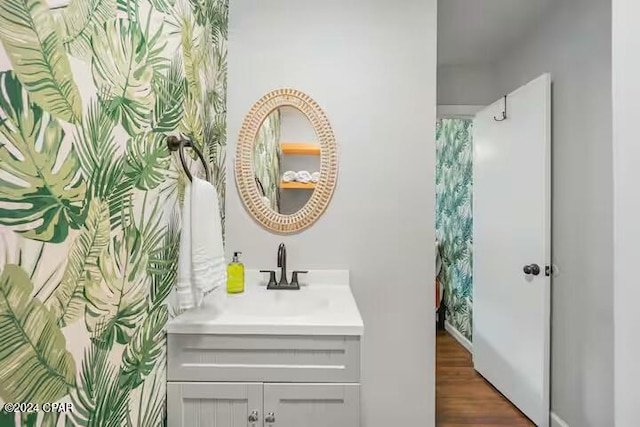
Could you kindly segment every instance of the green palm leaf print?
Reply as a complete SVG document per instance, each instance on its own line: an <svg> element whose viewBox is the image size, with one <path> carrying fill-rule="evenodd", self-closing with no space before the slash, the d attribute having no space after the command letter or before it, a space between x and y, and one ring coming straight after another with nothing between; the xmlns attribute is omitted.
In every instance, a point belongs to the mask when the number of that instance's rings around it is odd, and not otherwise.
<svg viewBox="0 0 640 427"><path fill-rule="evenodd" d="M29 92L33 101L56 117L72 123L81 122L82 106L80 95L73 78L69 62L57 32L55 23L45 0L14 0L0 2L0 37L13 66L14 71Z"/></svg>
<svg viewBox="0 0 640 427"><path fill-rule="evenodd" d="M85 297L87 301L85 312L85 321L88 329L98 341L110 347L116 342L120 344L127 344L143 314L146 303L146 293L148 286L148 277L146 273L148 262L148 256L144 249L143 237L133 224L125 227L123 238L116 236L109 250L104 252L98 261L103 281L87 283L85 287Z"/></svg>
<svg viewBox="0 0 640 427"><path fill-rule="evenodd" d="M204 138L204 124L201 118L201 105L200 98L192 94L192 92L187 92L184 104L183 116L178 129L182 133L195 142L199 149L202 149L202 145Z"/></svg>
<svg viewBox="0 0 640 427"><path fill-rule="evenodd" d="M197 26L190 14L186 13L180 18L181 30L181 43L183 56L183 60L188 90L193 97L200 98L202 93L200 75L202 59L198 43L202 42L200 33L201 28Z"/></svg>
<svg viewBox="0 0 640 427"><path fill-rule="evenodd" d="M216 0L189 0L192 9L198 24L208 29L212 41L217 44L222 40L227 38L228 26L228 15L229 7L228 2Z"/></svg>
<svg viewBox="0 0 640 427"><path fill-rule="evenodd" d="M91 427L120 427L127 426L129 399L129 389L119 386L117 369L109 361L109 350L93 341L85 351L80 371L78 387L72 395L72 401L75 409L68 415L76 426Z"/></svg>
<svg viewBox="0 0 640 427"><path fill-rule="evenodd" d="M163 135L155 133L147 133L138 135L130 140L127 147L127 167L126 174L134 183L135 187L141 190L153 190L165 180L167 171L170 165L170 154L166 143L166 139Z"/></svg>
<svg viewBox="0 0 640 427"><path fill-rule="evenodd" d="M165 415L165 401L164 397L166 393L166 372L163 366L158 368L155 374L145 380L141 390L138 408L138 414L137 427L155 427L167 424L162 422Z"/></svg>
<svg viewBox="0 0 640 427"><path fill-rule="evenodd" d="M82 59L86 59L90 58L91 52L91 39L96 28L102 25L108 20L114 17L116 12L116 0L71 0L69 4L62 12L62 30L63 38L62 42L67 51L74 56Z"/></svg>
<svg viewBox="0 0 640 427"><path fill-rule="evenodd" d="M180 133L193 140L204 155L219 197L221 218L224 225L226 180L227 0L66 0L67 6L53 9L54 0L0 0L0 259L0 314L0 401L72 401L73 412L65 414L7 414L0 411L0 427L166 427L166 323L175 314L170 296L176 284L180 231L179 211L186 180L177 159L166 148L166 134ZM203 171L194 158L193 171Z"/></svg>
<svg viewBox="0 0 640 427"><path fill-rule="evenodd" d="M45 412L47 413L43 413L42 420L42 424L41 422L40 427L57 427L58 422L60 418L60 417L64 416L63 414L54 412Z"/></svg>
<svg viewBox="0 0 640 427"><path fill-rule="evenodd" d="M110 218L108 204L98 199L93 199L90 204L87 220L80 234L73 243L70 250L66 268L61 282L45 303L57 319L61 327L67 326L82 316L85 306L84 291L86 283L100 281L101 275L98 266L98 260L109 244L110 236Z"/></svg>
<svg viewBox="0 0 640 427"><path fill-rule="evenodd" d="M83 125L77 127L74 137L74 145L77 151L80 165L85 176L91 177L94 171L103 164L117 156L117 145L115 144L114 131L115 124L105 109L99 101L94 98L90 102L82 124Z"/></svg>
<svg viewBox="0 0 640 427"><path fill-rule="evenodd" d="M149 0L153 7L160 12L165 13L170 13L172 10L175 3L175 0Z"/></svg>
<svg viewBox="0 0 640 427"><path fill-rule="evenodd" d="M179 221L176 215L171 215L162 243L157 249L150 251L149 263L149 267L148 271L151 277L151 285L149 293L149 311L153 311L159 306L163 305L172 290L177 278L177 262L179 251L179 240L180 236Z"/></svg>
<svg viewBox="0 0 640 427"><path fill-rule="evenodd" d="M131 388L132 389L138 387L143 381L153 370L157 361L163 353L165 344L164 333L164 328L168 318L168 313L166 305L162 305L155 308L145 319L136 331L128 345L125 348L123 355L123 365L121 369L121 373L120 384Z"/></svg>
<svg viewBox="0 0 640 427"><path fill-rule="evenodd" d="M151 83L154 75L154 69L150 62L148 47L138 23L120 19L116 19L107 22L104 26L97 29L92 39L93 58L92 63L92 72L101 102L114 120L120 123L129 134L133 136L150 128L151 114L155 101Z"/></svg>
<svg viewBox="0 0 640 427"><path fill-rule="evenodd" d="M58 400L68 394L75 386L75 361L65 347L65 339L53 316L38 299L32 298L33 285L29 277L21 267L10 264L5 266L0 279L0 364L0 398L8 402L25 402L44 403Z"/></svg>
<svg viewBox="0 0 640 427"><path fill-rule="evenodd" d="M0 171L5 172L0 178L0 202L4 202L4 206L0 208L0 224L20 227L18 232L30 239L59 243L66 239L69 228L78 229L84 222L86 212L84 208L86 187L82 178L78 172L80 167L73 147L65 153L62 142L65 134L59 123L41 110L39 106L33 104L12 72L0 73L0 119Z"/></svg>
<svg viewBox="0 0 640 427"><path fill-rule="evenodd" d="M88 178L88 193L90 197L105 200L108 204L111 220L112 231L120 226L123 214L130 206L130 198L134 185L134 179L125 174L127 165L122 155L118 153L118 146L115 142L114 133L114 122L100 102L93 100L90 104L82 126L78 127L74 140L74 144L77 149L82 171Z"/></svg>
<svg viewBox="0 0 640 427"><path fill-rule="evenodd" d="M154 81L154 91L156 94L156 101L153 113L153 120L152 127L155 132L169 132L175 130L178 126L182 118L186 84L180 56L174 56L167 76L161 75L158 79Z"/></svg>
<svg viewBox="0 0 640 427"><path fill-rule="evenodd" d="M443 119L436 124L436 150L437 154L436 171L436 233L440 243L443 264L441 279L446 291L447 314L449 322L467 338L471 340L472 328L472 237L473 229L472 206L472 178L473 174L472 151L472 121L459 119Z"/></svg>

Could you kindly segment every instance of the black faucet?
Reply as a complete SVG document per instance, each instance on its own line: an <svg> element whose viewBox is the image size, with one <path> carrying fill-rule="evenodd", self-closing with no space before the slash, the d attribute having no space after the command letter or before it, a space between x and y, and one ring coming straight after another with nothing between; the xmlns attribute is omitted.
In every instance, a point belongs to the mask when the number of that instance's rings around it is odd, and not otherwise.
<svg viewBox="0 0 640 427"><path fill-rule="evenodd" d="M279 282L276 282L276 272L271 270L261 270L261 272L270 274L267 288L268 290L275 289L287 289L300 290L300 285L298 279L299 274L307 273L307 271L294 271L292 274L292 279L290 284L287 279L286 260L286 248L284 243L281 243L278 248L277 257L277 267L281 268L281 274Z"/></svg>
<svg viewBox="0 0 640 427"><path fill-rule="evenodd" d="M284 243L280 243L277 254L277 267L281 268L281 274L280 279L277 286L288 286L289 284L287 279L286 262L286 247Z"/></svg>

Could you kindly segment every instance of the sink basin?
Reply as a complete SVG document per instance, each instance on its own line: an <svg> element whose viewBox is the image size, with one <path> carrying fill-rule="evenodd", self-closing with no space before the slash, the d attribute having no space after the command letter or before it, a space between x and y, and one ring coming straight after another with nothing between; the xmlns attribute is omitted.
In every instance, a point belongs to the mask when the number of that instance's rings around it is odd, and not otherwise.
<svg viewBox="0 0 640 427"><path fill-rule="evenodd" d="M321 270L309 271L299 290L267 290L265 275L256 270L246 270L245 275L245 293L227 295L224 304L209 303L206 298L201 307L188 311L169 321L167 331L171 334L290 335L363 335L363 323L349 285L349 274L347 270Z"/></svg>
<svg viewBox="0 0 640 427"><path fill-rule="evenodd" d="M262 290L255 293L253 298L238 298L232 297L229 299L238 299L232 302L234 311L239 315L254 316L285 317L290 317L307 316L317 311L329 308L329 301L327 297L317 292L311 292L307 289L299 290Z"/></svg>

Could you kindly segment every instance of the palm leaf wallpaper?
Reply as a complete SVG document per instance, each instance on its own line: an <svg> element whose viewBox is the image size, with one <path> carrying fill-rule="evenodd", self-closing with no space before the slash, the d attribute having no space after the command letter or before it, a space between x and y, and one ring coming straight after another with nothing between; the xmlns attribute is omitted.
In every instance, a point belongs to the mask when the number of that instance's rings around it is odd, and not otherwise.
<svg viewBox="0 0 640 427"><path fill-rule="evenodd" d="M281 177L280 164L281 152L280 148L281 132L281 119L279 110L276 109L270 114L265 119L259 128L254 147L254 156L253 154L255 174L260 181L265 193L264 195L269 201L270 208L277 212L280 212L280 181Z"/></svg>
<svg viewBox="0 0 640 427"><path fill-rule="evenodd" d="M472 292L473 280L472 276L473 248L472 182L473 178L472 121L461 119L442 119L437 122L436 131L436 235L439 242L442 260L441 280L446 290L447 320L468 339L472 340Z"/></svg>
<svg viewBox="0 0 640 427"><path fill-rule="evenodd" d="M126 426L157 427L165 423L165 325L175 312L172 305L180 230L180 201L185 179L178 161L166 148L166 134L181 133L193 139L209 160L213 182L220 196L221 216L224 222L226 135L226 53L228 0L72 0L64 9L50 10L47 0L0 0L0 343L0 402L72 402L75 411L65 414L17 414L0 412L0 427Z"/></svg>

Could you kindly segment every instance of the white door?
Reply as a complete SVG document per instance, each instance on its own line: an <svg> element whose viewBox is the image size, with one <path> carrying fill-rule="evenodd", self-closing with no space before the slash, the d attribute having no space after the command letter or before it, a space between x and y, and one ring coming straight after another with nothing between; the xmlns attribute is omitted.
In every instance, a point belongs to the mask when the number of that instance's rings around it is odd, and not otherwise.
<svg viewBox="0 0 640 427"><path fill-rule="evenodd" d="M474 123L473 219L474 223L473 294L473 356L475 369L489 381L538 426L546 427L549 423L550 295L550 279L545 268L551 265L550 252L551 223L550 208L551 78L546 74L506 96L507 118L500 122L505 103L502 99L477 114Z"/></svg>
<svg viewBox="0 0 640 427"><path fill-rule="evenodd" d="M263 387L262 383L217 383L195 382L169 382L167 386L167 427L203 427L207 426L226 427L263 427Z"/></svg>
<svg viewBox="0 0 640 427"><path fill-rule="evenodd" d="M265 427L359 427L359 384L286 384L264 383L264 397Z"/></svg>

